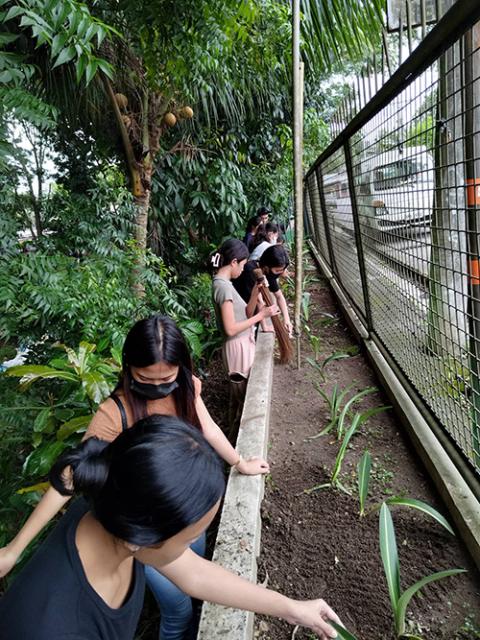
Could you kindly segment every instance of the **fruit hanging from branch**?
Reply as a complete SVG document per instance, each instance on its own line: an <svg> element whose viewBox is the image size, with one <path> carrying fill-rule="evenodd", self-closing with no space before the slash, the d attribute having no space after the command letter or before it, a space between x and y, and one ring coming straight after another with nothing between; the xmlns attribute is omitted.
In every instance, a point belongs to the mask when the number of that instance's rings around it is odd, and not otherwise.
<svg viewBox="0 0 480 640"><path fill-rule="evenodd" d="M194 113L192 108L189 106L184 106L179 110L179 114L182 118L186 119L190 119L193 118Z"/></svg>
<svg viewBox="0 0 480 640"><path fill-rule="evenodd" d="M177 123L177 119L174 113L170 112L168 112L164 114L163 119L163 123L169 127L173 127Z"/></svg>

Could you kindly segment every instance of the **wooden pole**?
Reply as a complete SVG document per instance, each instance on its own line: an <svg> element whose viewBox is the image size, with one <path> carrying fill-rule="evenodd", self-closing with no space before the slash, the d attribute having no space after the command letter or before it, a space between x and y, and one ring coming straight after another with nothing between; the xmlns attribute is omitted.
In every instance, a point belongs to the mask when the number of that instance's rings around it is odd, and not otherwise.
<svg viewBox="0 0 480 640"><path fill-rule="evenodd" d="M293 83L293 124L294 168L294 202L295 224L295 299L294 320L297 349L297 368L300 368L301 362L300 344L301 338L301 310L303 275L303 172L302 168L303 148L303 65L300 61L300 0L292 0L292 35Z"/></svg>

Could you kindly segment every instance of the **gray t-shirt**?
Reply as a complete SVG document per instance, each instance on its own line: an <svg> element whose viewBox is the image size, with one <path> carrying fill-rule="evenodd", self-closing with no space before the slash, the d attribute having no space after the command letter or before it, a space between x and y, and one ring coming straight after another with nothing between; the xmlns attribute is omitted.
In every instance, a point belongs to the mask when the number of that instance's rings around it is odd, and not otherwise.
<svg viewBox="0 0 480 640"><path fill-rule="evenodd" d="M234 287L230 280L218 276L214 276L213 281L212 293L216 316L217 324L225 340L232 339L251 334L251 327L234 336L228 337L224 330L221 314L221 307L224 302L230 300L233 304L234 317L236 322L241 322L247 319L246 310L246 304Z"/></svg>

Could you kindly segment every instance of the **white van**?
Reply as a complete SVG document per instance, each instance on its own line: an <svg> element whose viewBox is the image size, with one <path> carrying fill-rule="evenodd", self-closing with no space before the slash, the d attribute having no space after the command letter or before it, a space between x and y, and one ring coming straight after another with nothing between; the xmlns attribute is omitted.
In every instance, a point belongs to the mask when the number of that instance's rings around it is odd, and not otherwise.
<svg viewBox="0 0 480 640"><path fill-rule="evenodd" d="M366 226L376 231L386 232L416 228L429 229L433 206L434 188L434 164L432 154L423 146L411 147L399 146L398 148L370 157L357 167L355 179L357 204L362 230ZM353 221L350 197L346 172L324 175L325 202L329 211L329 217L334 227L338 226L353 232Z"/></svg>

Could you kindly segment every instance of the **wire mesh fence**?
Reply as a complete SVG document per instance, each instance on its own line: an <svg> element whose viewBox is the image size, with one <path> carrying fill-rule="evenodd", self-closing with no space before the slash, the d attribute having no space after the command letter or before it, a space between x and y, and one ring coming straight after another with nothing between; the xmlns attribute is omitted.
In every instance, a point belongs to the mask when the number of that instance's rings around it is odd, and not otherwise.
<svg viewBox="0 0 480 640"><path fill-rule="evenodd" d="M475 470L480 474L480 395L479 372L480 338L480 23L469 22L459 37L453 38L439 55L379 105L374 114L357 124L354 131L333 143L309 171L305 182L312 235L318 249L373 338L388 352L434 416ZM434 29L448 29L448 15Z"/></svg>

